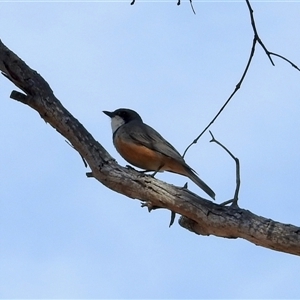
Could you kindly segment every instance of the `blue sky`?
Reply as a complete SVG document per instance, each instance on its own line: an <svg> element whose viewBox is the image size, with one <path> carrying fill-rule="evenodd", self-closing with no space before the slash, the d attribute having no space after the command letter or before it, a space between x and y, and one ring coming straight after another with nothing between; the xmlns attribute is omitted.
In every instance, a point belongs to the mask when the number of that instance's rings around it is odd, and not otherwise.
<svg viewBox="0 0 300 300"><path fill-rule="evenodd" d="M298 257L258 247L246 241L197 236L181 228L177 222L169 229L170 212L161 210L148 213L139 203L109 190L95 180L86 178L84 166L79 155L68 146L62 137L33 110L8 98L13 85L3 77L0 81L1 118L0 223L0 298L283 298L300 298L299 275L300 261ZM152 2L138 0L134 6L129 5L130 1L2 3L0 23L1 40L46 79L63 104L122 165L126 164L113 147L109 119L101 111L125 107L138 111L146 122L157 130L182 153L186 147L202 130L216 113L233 90L243 71L249 55L253 36L245 1L193 2L197 14L193 15L187 1L178 7L176 1ZM223 143L241 160L240 206L262 216L299 226L299 192L300 170L299 150L300 126L300 73L280 59L274 58L276 66L272 66L261 48L257 47L256 54L243 86L211 129L217 139ZM300 66L300 46L298 37L300 25L300 2L269 2L257 1L252 3L259 33L268 49L283 55ZM220 203L232 197L235 186L235 164L222 149L211 142L207 132L186 156L186 160L216 192L216 201ZM160 179L176 185L184 185L186 178L168 173L156 175ZM197 186L189 182L191 190L204 196Z"/></svg>

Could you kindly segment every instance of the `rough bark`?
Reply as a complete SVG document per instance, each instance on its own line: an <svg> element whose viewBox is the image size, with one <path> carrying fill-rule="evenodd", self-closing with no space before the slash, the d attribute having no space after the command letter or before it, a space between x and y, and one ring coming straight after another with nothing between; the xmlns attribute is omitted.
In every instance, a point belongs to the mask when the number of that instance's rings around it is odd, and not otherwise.
<svg viewBox="0 0 300 300"><path fill-rule="evenodd" d="M300 227L281 223L256 215L247 210L236 207L219 205L202 198L186 189L171 185L131 169L125 168L119 165L115 161L100 143L96 141L80 122L67 111L56 97L47 82L35 71L10 50L0 41L0 69L4 75L25 93L13 91L10 97L29 106L38 112L42 118L68 140L89 165L91 172L87 173L87 177L93 177L110 189L134 199L140 200L146 203L149 209L158 207L168 209L181 215L179 222L181 226L199 235L212 235L229 238L243 238L257 245L291 254L300 255Z"/></svg>

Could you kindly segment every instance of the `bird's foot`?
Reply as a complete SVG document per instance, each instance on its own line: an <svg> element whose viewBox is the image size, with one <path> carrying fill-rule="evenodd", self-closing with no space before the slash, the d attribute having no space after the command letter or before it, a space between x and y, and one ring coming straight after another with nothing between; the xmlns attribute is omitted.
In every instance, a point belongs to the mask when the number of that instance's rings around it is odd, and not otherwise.
<svg viewBox="0 0 300 300"><path fill-rule="evenodd" d="M220 204L220 205L225 206L229 204L230 204L231 207L239 208L238 203L238 198L234 198L229 200L228 200Z"/></svg>
<svg viewBox="0 0 300 300"><path fill-rule="evenodd" d="M154 170L137 170L131 166L130 165L126 165L127 168L133 170L134 170L139 173L144 174L148 172L152 172Z"/></svg>
<svg viewBox="0 0 300 300"><path fill-rule="evenodd" d="M136 169L129 165L126 165L126 168L137 171Z"/></svg>

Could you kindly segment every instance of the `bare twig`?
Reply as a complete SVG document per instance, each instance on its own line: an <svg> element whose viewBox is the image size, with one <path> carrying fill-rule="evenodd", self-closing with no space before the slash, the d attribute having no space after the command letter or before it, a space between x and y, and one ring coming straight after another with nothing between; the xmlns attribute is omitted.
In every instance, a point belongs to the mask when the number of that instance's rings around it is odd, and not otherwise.
<svg viewBox="0 0 300 300"><path fill-rule="evenodd" d="M189 0L191 8L194 14L196 14L196 13L193 6L192 0ZM177 5L180 5L181 4L181 0L178 0Z"/></svg>
<svg viewBox="0 0 300 300"><path fill-rule="evenodd" d="M275 65L267 49L261 40L258 34L255 22L254 16L254 12L250 4L249 0L246 0L246 4L247 4L249 10L251 23L254 35L254 39L256 43L257 41L265 51L266 53L266 54L270 60L271 63L274 67Z"/></svg>
<svg viewBox="0 0 300 300"><path fill-rule="evenodd" d="M283 56L273 52L269 52L268 50L269 55L277 56L278 57L282 59L283 60L284 60L290 64L292 64L290 65L299 71L300 71L300 68L288 59Z"/></svg>
<svg viewBox="0 0 300 300"><path fill-rule="evenodd" d="M238 207L238 203L237 205L241 181L240 180L240 166L239 159L232 154L225 146L215 139L211 131L208 132L210 133L212 138L210 142L214 142L218 144L220 146L232 157L236 164L236 187L233 199L228 200L220 204L222 205L226 205L231 203L231 207L232 206Z"/></svg>
<svg viewBox="0 0 300 300"><path fill-rule="evenodd" d="M244 80L250 66L252 59L254 55L255 51L256 40L254 38L253 41L251 49L249 58L244 71L239 82L237 84L234 90L218 112L215 116L211 121L197 137L185 150L183 154L183 158L188 150L192 145L197 143L199 139L206 131L216 120L228 104L231 100L235 94L240 88Z"/></svg>
<svg viewBox="0 0 300 300"><path fill-rule="evenodd" d="M199 135L198 134L197 138L192 141L185 150L183 154L183 158L187 152L192 145L197 143L200 138L207 130L216 120L231 100L236 93L240 88L243 82L248 71L254 55L256 43L260 43L259 44L264 50L270 61L273 66L275 66L271 56L276 56L284 60L289 63L295 68L299 71L300 71L299 67L289 60L283 56L270 51L267 48L262 41L258 34L254 17L254 12L250 4L249 0L246 0L246 3L249 10L251 23L254 35L251 49L249 58L242 76L240 80L232 93L215 116Z"/></svg>
<svg viewBox="0 0 300 300"><path fill-rule="evenodd" d="M194 14L196 14L196 13L193 6L192 0L189 0L191 8ZM131 5L135 4L135 0L131 0L133 1L129 4ZM181 0L178 0L177 3L177 5L180 5L181 4Z"/></svg>

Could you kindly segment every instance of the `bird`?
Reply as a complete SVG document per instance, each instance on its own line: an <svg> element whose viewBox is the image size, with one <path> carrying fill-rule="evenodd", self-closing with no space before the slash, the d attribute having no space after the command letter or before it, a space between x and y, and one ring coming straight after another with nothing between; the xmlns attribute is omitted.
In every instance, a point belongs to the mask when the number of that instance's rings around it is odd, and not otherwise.
<svg viewBox="0 0 300 300"><path fill-rule="evenodd" d="M125 108L120 108L113 111L104 111L102 112L111 118L111 125L113 136L113 143L116 149L123 158L132 165L144 170L148 171L161 172L166 171L176 173L187 177L197 185L212 198L215 199L215 193L209 186L196 175L197 173L186 163L184 159L176 149L154 129L148 125L144 123L141 117L136 111Z"/></svg>

